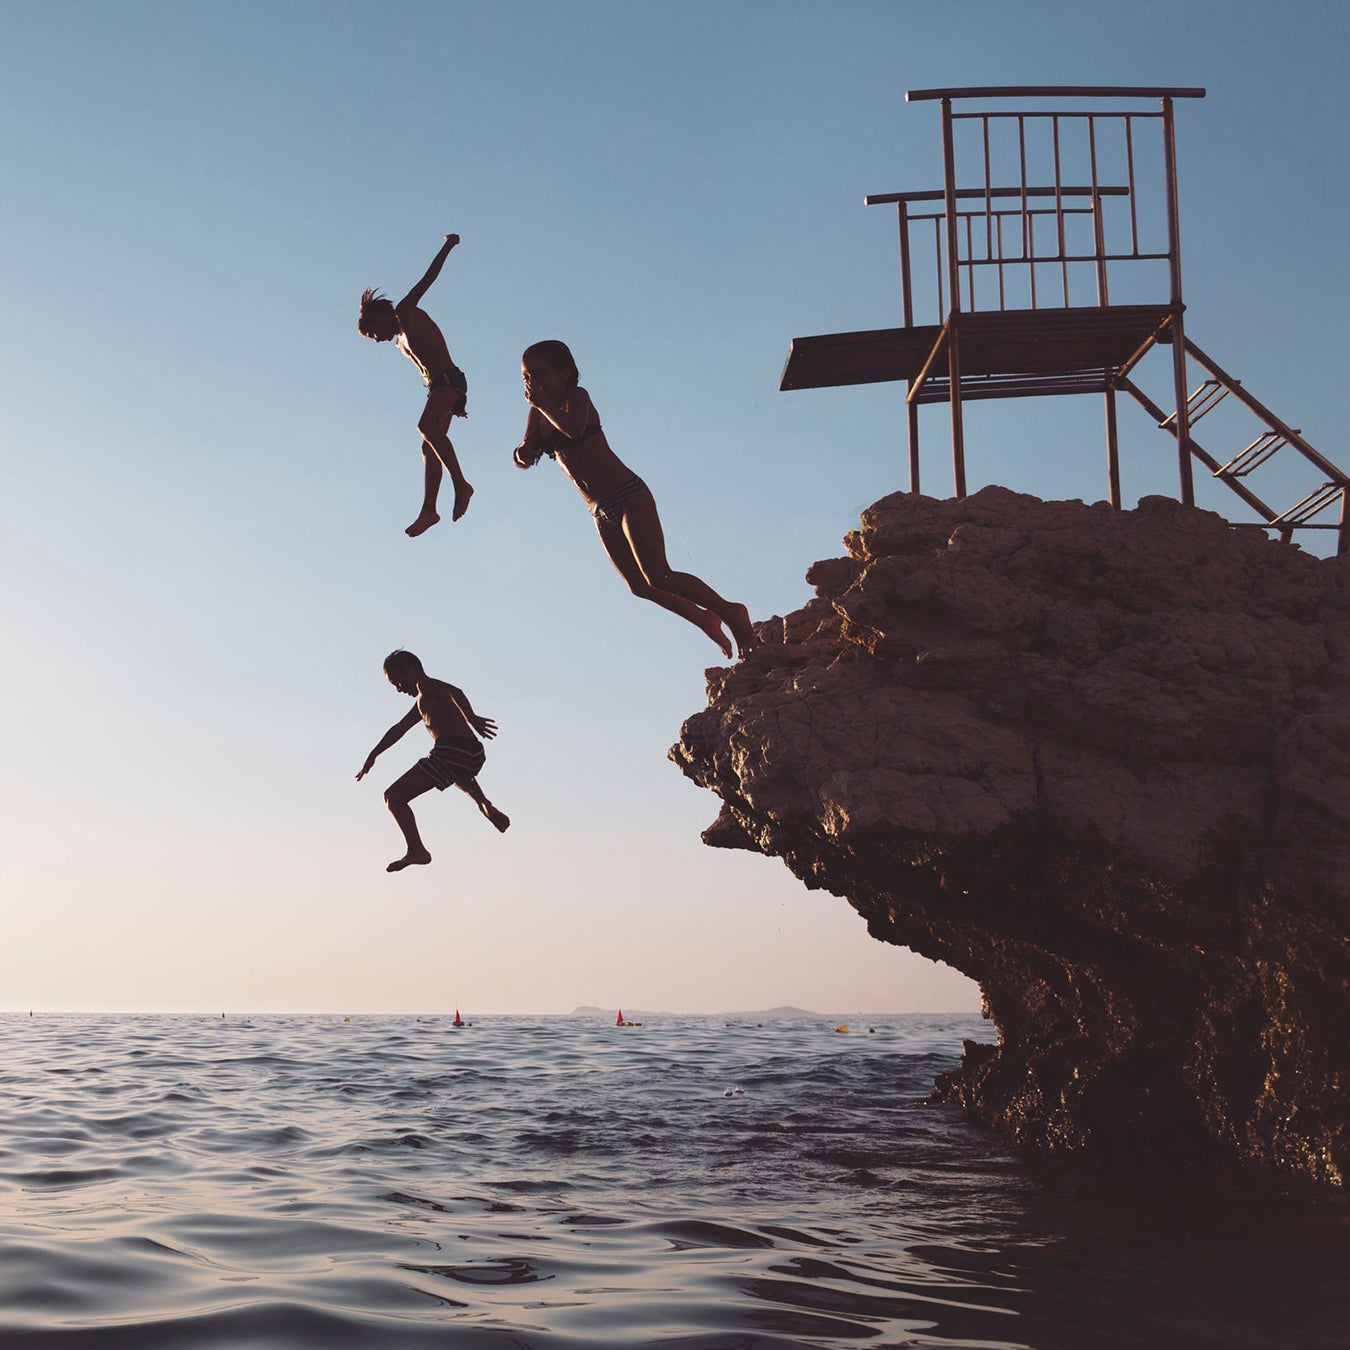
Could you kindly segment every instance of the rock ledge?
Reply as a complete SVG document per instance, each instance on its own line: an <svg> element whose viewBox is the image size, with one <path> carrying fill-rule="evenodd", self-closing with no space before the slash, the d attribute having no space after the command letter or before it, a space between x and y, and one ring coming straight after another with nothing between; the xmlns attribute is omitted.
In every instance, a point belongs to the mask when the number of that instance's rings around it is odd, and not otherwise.
<svg viewBox="0 0 1350 1350"><path fill-rule="evenodd" d="M1022 1143L1124 1156L1242 1157L1340 1185L1350 1165L1345 1079L1350 1063L1347 914L1350 897L1350 558L1323 560L1161 497L1126 512L987 489L958 502L897 493L869 508L845 542L848 556L816 563L806 575L818 593L802 610L762 625L763 645L737 667L709 671L709 708L687 720L671 758L724 803L704 841L779 856L806 885L846 897L876 937L948 963L978 981L1001 1036L997 1050L974 1046L937 1092Z"/></svg>

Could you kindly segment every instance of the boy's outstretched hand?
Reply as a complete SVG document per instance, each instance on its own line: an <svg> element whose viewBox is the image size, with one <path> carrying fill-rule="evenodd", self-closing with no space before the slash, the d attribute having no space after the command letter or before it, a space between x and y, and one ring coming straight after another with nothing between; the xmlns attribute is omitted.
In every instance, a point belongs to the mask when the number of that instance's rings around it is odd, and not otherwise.
<svg viewBox="0 0 1350 1350"><path fill-rule="evenodd" d="M494 720L480 716L474 715L469 720L474 729L487 740L495 737L497 733L497 728Z"/></svg>
<svg viewBox="0 0 1350 1350"><path fill-rule="evenodd" d="M356 775L356 781L360 781L373 767L373 760L368 759L360 770Z"/></svg>
<svg viewBox="0 0 1350 1350"><path fill-rule="evenodd" d="M447 244L449 249L452 249L461 242L459 234L452 233L444 236L445 243Z"/></svg>

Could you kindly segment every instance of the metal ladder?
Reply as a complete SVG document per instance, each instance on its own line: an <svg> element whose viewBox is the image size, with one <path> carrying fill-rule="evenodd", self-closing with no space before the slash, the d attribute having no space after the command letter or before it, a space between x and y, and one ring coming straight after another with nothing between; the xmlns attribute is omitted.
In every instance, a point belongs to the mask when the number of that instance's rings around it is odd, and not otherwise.
<svg viewBox="0 0 1350 1350"><path fill-rule="evenodd" d="M1175 411L1168 415L1124 373L1116 380L1116 387L1129 392L1163 429L1179 439L1184 434L1191 454L1263 517L1264 527L1278 530L1281 539L1290 543L1295 529L1336 529L1338 554L1350 553L1350 478L1304 440L1299 430L1289 427L1187 337L1183 339L1185 353L1206 372L1206 377L1186 398L1184 420ZM1325 480L1288 509L1277 513L1242 481L1284 449L1295 450L1322 475ZM1195 438L1195 426L1231 395L1264 424L1266 429L1238 453L1222 463L1203 448ZM1314 519L1332 507L1339 498L1341 507L1338 523L1318 522Z"/></svg>

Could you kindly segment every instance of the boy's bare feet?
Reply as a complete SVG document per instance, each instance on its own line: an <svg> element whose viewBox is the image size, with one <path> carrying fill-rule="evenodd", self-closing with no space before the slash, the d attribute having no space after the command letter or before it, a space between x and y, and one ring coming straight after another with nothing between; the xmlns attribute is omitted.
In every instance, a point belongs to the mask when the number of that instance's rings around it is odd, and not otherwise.
<svg viewBox="0 0 1350 1350"><path fill-rule="evenodd" d="M465 514L474 491L473 487L466 482L455 489L455 498L452 513L452 521L458 521Z"/></svg>
<svg viewBox="0 0 1350 1350"><path fill-rule="evenodd" d="M504 832L510 827L510 818L489 803L483 801L480 805L480 810L499 832Z"/></svg>
<svg viewBox="0 0 1350 1350"><path fill-rule="evenodd" d="M440 516L436 511L424 509L413 523L406 528L405 533L410 537L417 537L435 524L439 522Z"/></svg>
<svg viewBox="0 0 1350 1350"><path fill-rule="evenodd" d="M741 657L745 656L759 644L748 609L744 604L737 603L730 606L731 612L731 619L729 623Z"/></svg>
<svg viewBox="0 0 1350 1350"><path fill-rule="evenodd" d="M411 850L401 858L388 864L386 870L388 872L396 872L412 865L422 865L429 864L432 860L429 852L424 849L419 851Z"/></svg>

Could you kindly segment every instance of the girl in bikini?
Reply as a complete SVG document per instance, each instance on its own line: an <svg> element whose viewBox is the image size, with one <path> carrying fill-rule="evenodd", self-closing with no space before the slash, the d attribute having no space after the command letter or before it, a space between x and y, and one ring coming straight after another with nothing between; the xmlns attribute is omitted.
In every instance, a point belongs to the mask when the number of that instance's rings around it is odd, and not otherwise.
<svg viewBox="0 0 1350 1350"><path fill-rule="evenodd" d="M578 384L579 374L570 350L562 341L550 340L531 345L522 356L522 374L529 413L524 438L513 454L517 467L533 467L543 455L551 455L577 487L594 518L604 549L634 595L653 602L689 621L708 635L728 658L733 657L733 639L742 657L755 646L756 637L746 606L727 601L695 575L673 570L667 560L662 528L653 496L643 481L621 462L610 447L587 391Z"/></svg>

